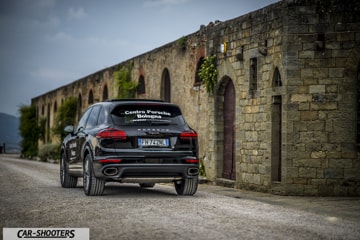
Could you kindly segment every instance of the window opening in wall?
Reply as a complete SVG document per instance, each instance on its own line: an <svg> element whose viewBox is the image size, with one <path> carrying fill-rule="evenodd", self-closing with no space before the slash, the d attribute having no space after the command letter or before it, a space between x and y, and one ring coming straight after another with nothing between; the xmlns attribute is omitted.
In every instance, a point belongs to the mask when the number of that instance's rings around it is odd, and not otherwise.
<svg viewBox="0 0 360 240"><path fill-rule="evenodd" d="M272 119L271 124L272 122L271 131L272 138L271 141L271 180L280 182L281 180L281 146L282 124L281 126L282 118L282 97L280 96L273 96L272 103Z"/></svg>
<svg viewBox="0 0 360 240"><path fill-rule="evenodd" d="M199 71L204 61L204 57L201 57L198 62L197 65L196 69L195 78L194 86L198 86L201 85L202 82L200 77L199 76Z"/></svg>
<svg viewBox="0 0 360 240"><path fill-rule="evenodd" d="M94 91L90 90L88 100L88 104L90 104L94 103L93 92Z"/></svg>
<svg viewBox="0 0 360 240"><path fill-rule="evenodd" d="M50 104L48 104L47 113L47 127L46 131L47 129L46 134L46 143L49 143L50 141L50 122L51 112L51 108Z"/></svg>
<svg viewBox="0 0 360 240"><path fill-rule="evenodd" d="M280 73L277 67L274 72L273 79L273 85L274 87L278 87L282 86L282 82Z"/></svg>
<svg viewBox="0 0 360 240"><path fill-rule="evenodd" d="M137 93L138 94L144 94L146 93L145 86L145 82L144 77L142 74L139 78L138 82Z"/></svg>
<svg viewBox="0 0 360 240"><path fill-rule="evenodd" d="M78 113L77 112L78 118L76 119L80 119L80 118L82 114L82 98L81 94L79 94L78 99L77 109Z"/></svg>
<svg viewBox="0 0 360 240"><path fill-rule="evenodd" d="M257 58L251 58L250 61L250 73L249 86L249 90L250 94L254 97L255 94L257 90Z"/></svg>
<svg viewBox="0 0 360 240"><path fill-rule="evenodd" d="M357 134L356 139L357 147L357 151L360 152L360 63L359 65L357 75Z"/></svg>
<svg viewBox="0 0 360 240"><path fill-rule="evenodd" d="M165 101L166 102L171 102L171 87L170 76L169 72L167 68L166 67L163 71L162 75L161 84L161 99Z"/></svg>
<svg viewBox="0 0 360 240"><path fill-rule="evenodd" d="M103 91L103 99L104 101L108 99L108 90L107 85L105 85Z"/></svg>

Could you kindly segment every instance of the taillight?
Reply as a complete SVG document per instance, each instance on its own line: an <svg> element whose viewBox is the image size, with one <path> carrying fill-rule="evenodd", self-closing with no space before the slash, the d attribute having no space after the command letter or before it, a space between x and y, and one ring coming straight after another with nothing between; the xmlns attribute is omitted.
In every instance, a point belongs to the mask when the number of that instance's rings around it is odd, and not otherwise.
<svg viewBox="0 0 360 240"><path fill-rule="evenodd" d="M197 138L198 136L196 132L192 130L187 130L185 131L184 131L179 135L180 139L185 139L189 140L190 139Z"/></svg>
<svg viewBox="0 0 360 240"><path fill-rule="evenodd" d="M97 162L101 163L119 163L123 160L119 159L102 159Z"/></svg>
<svg viewBox="0 0 360 240"><path fill-rule="evenodd" d="M111 128L107 128L97 133L96 136L97 138L108 139L118 139L125 140L126 138L126 132L124 130L120 130Z"/></svg>
<svg viewBox="0 0 360 240"><path fill-rule="evenodd" d="M199 163L199 159L185 159L185 162L190 163Z"/></svg>

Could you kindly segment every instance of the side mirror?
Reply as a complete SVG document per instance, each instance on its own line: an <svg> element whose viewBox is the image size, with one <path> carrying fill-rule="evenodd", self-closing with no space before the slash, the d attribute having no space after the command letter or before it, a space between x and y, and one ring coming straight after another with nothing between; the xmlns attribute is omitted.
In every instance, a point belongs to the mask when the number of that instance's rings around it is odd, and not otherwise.
<svg viewBox="0 0 360 240"><path fill-rule="evenodd" d="M73 133L74 129L74 126L73 125L69 125L65 127L64 130L64 131L69 133Z"/></svg>

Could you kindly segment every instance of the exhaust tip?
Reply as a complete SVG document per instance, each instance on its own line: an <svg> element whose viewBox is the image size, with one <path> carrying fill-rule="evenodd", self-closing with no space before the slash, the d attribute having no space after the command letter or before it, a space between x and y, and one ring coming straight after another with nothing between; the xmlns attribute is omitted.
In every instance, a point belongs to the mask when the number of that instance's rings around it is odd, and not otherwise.
<svg viewBox="0 0 360 240"><path fill-rule="evenodd" d="M189 168L188 171L188 175L198 175L199 173L199 169L197 168Z"/></svg>
<svg viewBox="0 0 360 240"><path fill-rule="evenodd" d="M103 171L104 175L109 176L114 176L118 174L118 172L119 172L117 168L113 167L108 167L110 168L107 168Z"/></svg>

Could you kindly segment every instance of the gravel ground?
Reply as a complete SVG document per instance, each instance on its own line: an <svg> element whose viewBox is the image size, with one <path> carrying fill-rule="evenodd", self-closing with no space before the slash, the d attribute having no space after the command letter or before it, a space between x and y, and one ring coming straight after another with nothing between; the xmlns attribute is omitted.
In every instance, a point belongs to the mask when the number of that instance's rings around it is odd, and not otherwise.
<svg viewBox="0 0 360 240"><path fill-rule="evenodd" d="M152 189L141 189L135 184L120 184L112 183L106 185L104 196L96 197L88 197L84 195L81 180L78 187L73 189L64 189L60 186L58 173L59 165L16 159L0 154L0 180L1 184L0 197L0 218L1 236L3 227L52 227L60 228L69 227L74 228L83 227L90 228L90 239L97 239L279 239L360 239L360 203L359 198L348 198L344 199L332 198L307 198L283 197L265 194L247 192L207 185L200 185L197 193L191 197L178 196L172 186L158 184ZM347 206L337 206L343 203Z"/></svg>

